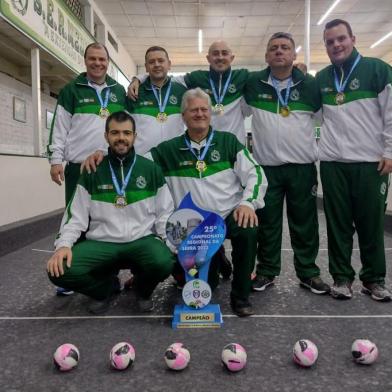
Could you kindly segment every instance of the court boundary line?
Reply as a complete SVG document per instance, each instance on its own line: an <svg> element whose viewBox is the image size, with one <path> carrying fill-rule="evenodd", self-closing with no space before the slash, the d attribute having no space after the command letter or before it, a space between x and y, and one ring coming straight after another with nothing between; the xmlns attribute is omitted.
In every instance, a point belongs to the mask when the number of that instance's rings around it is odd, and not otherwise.
<svg viewBox="0 0 392 392"><path fill-rule="evenodd" d="M106 320L125 319L169 319L173 318L173 315L110 315L106 316L101 316L26 316L16 317L10 316L0 316L0 321L29 321L52 320L75 320L102 319ZM275 319L273 318L284 319L296 318L299 319L375 319L380 318L391 319L392 315L319 315L263 315L253 315L249 318ZM233 314L227 314L222 316L225 318L236 318L240 319L239 317Z"/></svg>
<svg viewBox="0 0 392 392"><path fill-rule="evenodd" d="M33 251L47 253L53 253L56 251L52 250L49 250L32 248L31 250ZM282 248L281 251L291 251L292 253L293 249L291 248ZM319 251L328 251L328 249L326 248L319 248ZM391 251L392 249L392 248L384 248L385 251ZM353 248L353 251L359 251L359 248ZM231 248L227 248L226 251L230 251L232 250Z"/></svg>

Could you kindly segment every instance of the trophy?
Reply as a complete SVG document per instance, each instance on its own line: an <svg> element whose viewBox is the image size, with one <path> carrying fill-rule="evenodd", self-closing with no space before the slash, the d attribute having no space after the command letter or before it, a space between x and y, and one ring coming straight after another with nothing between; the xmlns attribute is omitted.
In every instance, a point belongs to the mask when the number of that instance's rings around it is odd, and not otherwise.
<svg viewBox="0 0 392 392"><path fill-rule="evenodd" d="M223 323L222 315L218 304L210 304L212 292L208 282L208 272L211 259L223 243L226 235L226 228L224 220L218 214L204 210L195 205L189 192L184 198L175 212L170 216L166 225L167 237L171 244L176 247L178 260L185 273L186 283L182 291L182 297L185 304L175 306L172 324L173 329L180 328L219 328Z"/></svg>

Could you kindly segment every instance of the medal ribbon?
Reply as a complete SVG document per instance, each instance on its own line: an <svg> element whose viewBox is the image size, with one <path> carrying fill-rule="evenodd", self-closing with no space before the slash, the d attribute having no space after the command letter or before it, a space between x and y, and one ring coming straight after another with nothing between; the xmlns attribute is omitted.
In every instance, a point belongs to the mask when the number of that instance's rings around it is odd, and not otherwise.
<svg viewBox="0 0 392 392"><path fill-rule="evenodd" d="M286 92L284 100L278 85L278 80L273 77L272 74L270 75L273 86L277 94L279 102L281 107L288 107L288 104L290 92L292 85L292 78L290 75L286 89Z"/></svg>
<svg viewBox="0 0 392 392"><path fill-rule="evenodd" d="M117 195L121 196L125 196L125 190L127 186L130 179L131 174L136 161L136 155L135 153L134 159L128 172L126 175L125 179L123 181L121 189L111 164L109 160L109 165L111 173L112 179Z"/></svg>
<svg viewBox="0 0 392 392"><path fill-rule="evenodd" d="M335 67L334 66L333 72L334 70L334 77L335 87L338 93L340 93L344 92L346 86L349 78L357 65L359 63L361 56L359 53L353 64L347 76L344 81L342 80L339 82ZM343 75L343 70L342 72L342 77Z"/></svg>
<svg viewBox="0 0 392 392"><path fill-rule="evenodd" d="M167 103L170 94L171 88L171 78L169 81L167 90L165 95L163 104L162 105L161 99L161 95L160 93L158 97L158 88L156 87L152 84L151 85L154 95L158 104L159 110L160 113L164 113Z"/></svg>
<svg viewBox="0 0 392 392"><path fill-rule="evenodd" d="M106 109L108 105L110 91L110 87L106 87L106 89L105 100L103 100L100 92L89 82L89 84L95 91L98 99L100 103L102 109Z"/></svg>
<svg viewBox="0 0 392 392"><path fill-rule="evenodd" d="M214 134L214 130L213 129L204 147L203 153L201 154L197 154L195 150L191 145L191 144L187 138L185 134L184 137L187 146L191 152L199 161L203 161L207 153L211 143Z"/></svg>
<svg viewBox="0 0 392 392"><path fill-rule="evenodd" d="M223 94L221 94L220 90L218 95L213 81L211 77L212 76L209 76L209 80L210 84L214 97L215 100L217 104L222 104L224 97L226 94L229 84L231 80L232 71L231 69L228 77L225 83L222 93Z"/></svg>

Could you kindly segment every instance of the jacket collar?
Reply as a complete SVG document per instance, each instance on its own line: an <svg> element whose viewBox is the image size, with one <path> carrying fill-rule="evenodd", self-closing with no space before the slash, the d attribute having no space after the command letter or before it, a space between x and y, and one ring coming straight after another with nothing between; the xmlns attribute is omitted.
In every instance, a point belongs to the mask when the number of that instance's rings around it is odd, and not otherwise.
<svg viewBox="0 0 392 392"><path fill-rule="evenodd" d="M305 80L305 76L302 71L295 67L293 67L292 72L292 77L293 85L294 85ZM261 71L261 81L267 83L268 83L269 78L271 73L271 68L268 66L267 68Z"/></svg>
<svg viewBox="0 0 392 392"><path fill-rule="evenodd" d="M149 75L144 83L147 90L152 90L152 84ZM171 77L169 76L167 76L165 81L161 88L164 89L168 84L171 79Z"/></svg>
<svg viewBox="0 0 392 392"><path fill-rule="evenodd" d="M108 149L108 158L112 166L119 167L121 164L125 167L129 166L133 161L135 156L135 150L133 146L125 157L121 158L114 154L110 147Z"/></svg>
<svg viewBox="0 0 392 392"><path fill-rule="evenodd" d="M217 83L219 82L220 77L222 77L222 82L226 81L230 73L231 69L231 67L230 67L225 71L222 73L218 72L214 70L210 67L209 71L209 75L214 82Z"/></svg>
<svg viewBox="0 0 392 392"><path fill-rule="evenodd" d="M190 143L192 140L189 136L188 132L188 128L183 135L183 141L181 146L180 147L181 150L185 149L187 150L189 149L185 141L185 137ZM206 136L203 140L207 140L211 134L212 132L212 128L210 125L209 130ZM215 139L215 135L214 138L212 139Z"/></svg>
<svg viewBox="0 0 392 392"><path fill-rule="evenodd" d="M346 75L350 70L357 57L359 53L355 47L354 47L350 55L342 65L337 65L333 64L333 66L339 74L340 74L342 67L344 72Z"/></svg>

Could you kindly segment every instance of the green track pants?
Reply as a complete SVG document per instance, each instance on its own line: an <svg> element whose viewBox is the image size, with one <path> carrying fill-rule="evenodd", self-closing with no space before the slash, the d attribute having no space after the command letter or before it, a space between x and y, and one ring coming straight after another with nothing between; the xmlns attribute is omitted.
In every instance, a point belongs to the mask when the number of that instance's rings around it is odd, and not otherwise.
<svg viewBox="0 0 392 392"><path fill-rule="evenodd" d="M55 285L84 294L98 300L106 298L111 292L113 288L113 279L120 269L130 269L135 276L136 291L142 298L147 298L151 295L157 284L167 278L171 273L174 261L173 255L164 243L153 235L150 235L128 243L117 243L88 240L79 241L72 249L73 255L71 268L64 267L66 273L58 278L48 276Z"/></svg>
<svg viewBox="0 0 392 392"><path fill-rule="evenodd" d="M317 173L315 164L287 164L279 166L262 166L268 181L268 187L265 198L265 207L257 211L259 221L258 252L257 250L258 261L256 272L258 276L262 275L272 278L279 275L281 270L282 229L284 200L286 200L288 225L290 233L291 243L294 254L294 266L299 280L320 275L320 271L315 262L318 253L319 241L317 206Z"/></svg>
<svg viewBox="0 0 392 392"><path fill-rule="evenodd" d="M329 263L330 272L335 282L352 282L355 277L355 272L351 265L351 258L353 246L353 236L356 230L358 237L362 267L359 275L361 281L369 283L374 282L383 283L386 272L384 242L384 228L385 206L388 189L388 175L380 176L377 170L378 163L358 163L320 162L320 172L323 189L323 198L324 208L327 224Z"/></svg>

